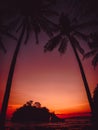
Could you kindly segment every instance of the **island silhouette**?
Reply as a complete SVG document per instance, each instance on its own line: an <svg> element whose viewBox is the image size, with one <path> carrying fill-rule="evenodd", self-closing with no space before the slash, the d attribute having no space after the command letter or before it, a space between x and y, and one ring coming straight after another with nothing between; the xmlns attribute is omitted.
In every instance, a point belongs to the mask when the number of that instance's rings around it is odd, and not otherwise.
<svg viewBox="0 0 98 130"><path fill-rule="evenodd" d="M45 107L41 107L41 104L39 102L35 102L32 106L33 101L31 100L27 102L25 103L27 104L25 104L21 107L16 110L13 114L11 120L13 122L23 123L24 122L45 122L43 123L48 122L64 122L64 119L62 119L56 116L57 115L53 112L54 113L49 112L49 109Z"/></svg>

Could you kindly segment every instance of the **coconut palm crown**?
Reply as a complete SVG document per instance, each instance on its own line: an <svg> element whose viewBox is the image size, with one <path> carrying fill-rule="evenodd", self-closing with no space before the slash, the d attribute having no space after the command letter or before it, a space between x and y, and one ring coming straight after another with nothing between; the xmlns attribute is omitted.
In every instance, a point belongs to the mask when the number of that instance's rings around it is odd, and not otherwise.
<svg viewBox="0 0 98 130"><path fill-rule="evenodd" d="M22 1L16 0L12 1L10 0L11 2L12 3L8 6L12 9L11 10L9 9L8 13L12 12L11 15L11 21L9 26L12 31L14 27L17 33L18 32L23 28L24 28L24 31L23 32L25 36L26 34L25 38L25 42L23 43L27 43L28 40L32 32L33 33L35 34L36 42L36 43L40 42L38 40L38 35L40 34L41 30L47 33L50 38L53 34L52 32L56 29L56 25L51 21L47 18L50 16L59 15L54 11L52 11L54 10L49 8L53 5L50 5L54 2L53 1L49 2L48 0L44 1L46 0L28 0L30 1L26 0L20 0ZM15 14L15 18L14 16Z"/></svg>
<svg viewBox="0 0 98 130"><path fill-rule="evenodd" d="M77 25L77 21L78 20L74 19L71 21L68 16L69 15L64 15L66 14L62 13L59 20L58 30L58 34L48 41L46 45L44 47L44 51L51 51L58 46L58 51L63 54L66 50L67 49L68 41L69 41L72 40L74 44L74 45L78 50L81 54L84 54L84 50L83 49L80 45L78 40L77 39L78 37L81 38L86 41L88 40L88 35L85 34L79 31L80 27L81 29L84 24L85 27L87 23L83 24L85 23L79 25L78 23ZM70 40L69 39L70 37Z"/></svg>

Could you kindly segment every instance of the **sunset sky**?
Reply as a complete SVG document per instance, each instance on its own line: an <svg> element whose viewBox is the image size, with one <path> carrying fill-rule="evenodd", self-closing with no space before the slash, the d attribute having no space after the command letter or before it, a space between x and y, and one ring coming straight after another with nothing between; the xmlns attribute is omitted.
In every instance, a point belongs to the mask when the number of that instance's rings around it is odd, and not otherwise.
<svg viewBox="0 0 98 130"><path fill-rule="evenodd" d="M34 38L30 39L27 45L22 44L20 52L18 56L18 58L14 74L12 86L9 103L8 107L9 113L19 107L26 103L28 100L32 100L35 102L40 102L43 108L45 105L50 111L54 111L56 113L64 113L69 114L67 113L85 112L89 112L90 110L84 86L76 59L73 52L71 47L69 45L66 52L64 55L60 55L56 48L53 52L49 53L51 52L44 53L43 48L43 47L49 38L43 33L40 36L39 45L36 45ZM9 69L16 43L15 41L9 39L5 39L5 44L7 49L7 53L5 55L1 50L0 53L0 108L1 110L1 106L7 79ZM82 62L86 75L90 88L92 95L95 87L98 82L98 65L95 70L91 64L91 58L86 60L82 60L81 54L80 56L82 61ZM87 50L86 44L85 46L85 50Z"/></svg>
<svg viewBox="0 0 98 130"><path fill-rule="evenodd" d="M56 49L54 52L50 53L51 52L44 53L43 50L43 46L46 42L46 39L40 38L40 44L38 45L33 45L35 44L35 40L30 40L27 45L23 45L19 54L13 79L12 87L9 104L9 110L17 108L25 103L29 100L33 100L34 102L38 101L39 102L44 106L45 106L56 113L64 113L81 112L90 111L85 91L78 66L72 50L70 46L68 46L68 49L65 54L61 56ZM2 54L4 53L0 52L0 57L1 61L0 72L1 76L0 77L0 93L1 98L0 103L0 107L2 102L4 90L6 84L7 76L12 56L14 49L13 45L17 44L13 41L5 41L8 42L6 45L11 47L9 48L7 54ZM95 71L91 65L90 60L85 60L82 62L85 70L86 75L90 88L92 95L97 82L98 84L98 79L97 75L98 71L98 66Z"/></svg>

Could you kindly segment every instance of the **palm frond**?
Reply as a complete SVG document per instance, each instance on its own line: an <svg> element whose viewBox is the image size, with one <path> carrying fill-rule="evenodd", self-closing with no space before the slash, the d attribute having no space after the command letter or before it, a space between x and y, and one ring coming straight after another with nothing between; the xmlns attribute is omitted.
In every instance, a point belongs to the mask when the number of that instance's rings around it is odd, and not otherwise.
<svg viewBox="0 0 98 130"><path fill-rule="evenodd" d="M93 48L98 49L98 32L93 32L95 33L90 33L90 36L88 37L92 38L90 40L92 41L88 42L88 46L92 49L95 49Z"/></svg>
<svg viewBox="0 0 98 130"><path fill-rule="evenodd" d="M63 38L61 42L60 46L58 50L61 54L64 54L67 48L68 42L69 41L65 38Z"/></svg>
<svg viewBox="0 0 98 130"><path fill-rule="evenodd" d="M88 42L88 45L90 49L98 49L98 42L94 41L92 42Z"/></svg>
<svg viewBox="0 0 98 130"><path fill-rule="evenodd" d="M87 42L88 42L89 39L89 35L87 35L83 33L78 31L74 31L74 35L75 35L80 38Z"/></svg>
<svg viewBox="0 0 98 130"><path fill-rule="evenodd" d="M17 32L19 32L21 29L25 21L23 19L23 21L19 23L17 28L16 31Z"/></svg>
<svg viewBox="0 0 98 130"><path fill-rule="evenodd" d="M91 57L97 53L95 52L97 51L94 50L90 51L84 54L83 59Z"/></svg>
<svg viewBox="0 0 98 130"><path fill-rule="evenodd" d="M13 39L13 40L17 40L17 38L13 35L7 31L3 31L3 33L1 34L3 34Z"/></svg>
<svg viewBox="0 0 98 130"><path fill-rule="evenodd" d="M39 43L38 39L39 40L38 36L41 30L40 27L39 23L35 20L30 20L32 21L27 21L26 25L25 23L26 33L25 44L26 44L30 36L31 32L34 32L36 41L36 43Z"/></svg>
<svg viewBox="0 0 98 130"><path fill-rule="evenodd" d="M92 61L92 66L93 64L94 68L97 66L98 62L98 52L94 57Z"/></svg>
<svg viewBox="0 0 98 130"><path fill-rule="evenodd" d="M34 30L36 41L36 43L39 43L38 39L39 40L38 36L41 30L40 31L40 27L38 23L37 22L34 26Z"/></svg>
<svg viewBox="0 0 98 130"><path fill-rule="evenodd" d="M98 21L94 20L90 21L87 22L83 23L82 23L78 25L75 25L71 28L74 28L74 30L80 29L84 29L92 26L98 26Z"/></svg>
<svg viewBox="0 0 98 130"><path fill-rule="evenodd" d="M18 42L19 44L21 40L21 43L23 39L25 34L26 28L25 29L25 24L23 24L20 35L19 36Z"/></svg>
<svg viewBox="0 0 98 130"><path fill-rule="evenodd" d="M82 55L84 54L84 50L80 45L78 41L77 41L75 37L71 36L71 43L72 41L74 45Z"/></svg>
<svg viewBox="0 0 98 130"><path fill-rule="evenodd" d="M51 31L57 32L59 28L59 26L50 20L46 17L43 16L42 18L44 22L48 24L49 28L51 28Z"/></svg>
<svg viewBox="0 0 98 130"><path fill-rule="evenodd" d="M15 16L13 20L12 18L8 24L7 30L8 29L9 31L13 31L12 30L17 28L18 25L21 21L21 17L19 16L18 15L15 19Z"/></svg>
<svg viewBox="0 0 98 130"><path fill-rule="evenodd" d="M5 48L5 47L2 42L2 39L0 37L0 49L3 50L4 53L8 52L7 51Z"/></svg>
<svg viewBox="0 0 98 130"><path fill-rule="evenodd" d="M28 42L30 35L31 31L29 25L27 24L25 28L27 29L25 29L26 31L25 35L26 34L24 45L25 44Z"/></svg>
<svg viewBox="0 0 98 130"><path fill-rule="evenodd" d="M44 47L44 52L48 51L52 51L53 49L57 47L60 42L61 38L61 35L60 34L56 36L49 40Z"/></svg>
<svg viewBox="0 0 98 130"><path fill-rule="evenodd" d="M12 38L13 40L17 40L15 36L10 33L7 27L9 26L1 25L0 29L0 33L3 35L5 35Z"/></svg>
<svg viewBox="0 0 98 130"><path fill-rule="evenodd" d="M43 18L41 21L40 19L40 26L43 31L51 38L53 36L53 32L51 27L47 25L50 25L46 22L45 21Z"/></svg>

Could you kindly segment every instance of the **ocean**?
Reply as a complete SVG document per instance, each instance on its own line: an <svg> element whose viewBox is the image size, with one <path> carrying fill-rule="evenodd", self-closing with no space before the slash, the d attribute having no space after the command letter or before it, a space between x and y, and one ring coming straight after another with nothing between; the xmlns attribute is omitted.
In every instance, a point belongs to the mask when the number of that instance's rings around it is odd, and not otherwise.
<svg viewBox="0 0 98 130"><path fill-rule="evenodd" d="M9 121L6 122L6 130L36 130L37 127L40 128L39 130L45 130L43 129L42 128L48 128L48 130L54 129L55 130L87 130L87 128L91 126L91 120L90 116L80 116L78 117L73 117L67 118L66 117L65 122L60 122L54 123L48 122L50 123L24 123L26 124L13 123Z"/></svg>

